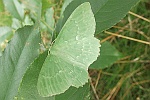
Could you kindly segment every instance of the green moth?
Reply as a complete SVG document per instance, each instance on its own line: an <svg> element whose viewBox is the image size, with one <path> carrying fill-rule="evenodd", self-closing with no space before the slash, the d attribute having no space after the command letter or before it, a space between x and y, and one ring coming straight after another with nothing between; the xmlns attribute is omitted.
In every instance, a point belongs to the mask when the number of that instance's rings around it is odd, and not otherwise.
<svg viewBox="0 0 150 100"><path fill-rule="evenodd" d="M89 3L85 2L76 8L70 16L64 25L55 41L50 50L50 52L46 59L40 72L37 85L38 91L41 96L46 97L56 95L64 92L71 86L77 87L77 88L84 85L88 80L88 68L92 62L93 63L96 60L99 54L99 46L100 48L99 40L97 40L94 36L96 23L95 22L94 16Z"/></svg>

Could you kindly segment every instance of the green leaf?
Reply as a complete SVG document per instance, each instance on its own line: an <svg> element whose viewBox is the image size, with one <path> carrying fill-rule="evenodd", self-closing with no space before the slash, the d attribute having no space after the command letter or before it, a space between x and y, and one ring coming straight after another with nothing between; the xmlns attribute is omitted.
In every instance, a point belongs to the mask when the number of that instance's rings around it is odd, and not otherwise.
<svg viewBox="0 0 150 100"><path fill-rule="evenodd" d="M12 23L11 27L16 30L23 27L23 26L20 20L16 19L17 18L12 18Z"/></svg>
<svg viewBox="0 0 150 100"><path fill-rule="evenodd" d="M2 56L2 48L0 46L0 56Z"/></svg>
<svg viewBox="0 0 150 100"><path fill-rule="evenodd" d="M77 88L73 87L70 87L66 92L59 95L55 96L56 99L54 100L90 100L90 87L88 82L87 84L86 84L82 87Z"/></svg>
<svg viewBox="0 0 150 100"><path fill-rule="evenodd" d="M3 27L0 27L0 44L5 40L12 35L12 29L9 27L5 27L7 26Z"/></svg>
<svg viewBox="0 0 150 100"><path fill-rule="evenodd" d="M64 12L64 15L63 20L60 27L59 25L56 29L57 29L57 33L59 32L61 28L64 24L74 9L79 5L84 2L90 2L92 9L93 12L95 17L96 23L96 31L95 33L97 34L109 28L121 20L127 13L139 0L73 0L66 8Z"/></svg>
<svg viewBox="0 0 150 100"><path fill-rule="evenodd" d="M12 22L12 18L9 14L2 12L0 12L0 26L11 26Z"/></svg>
<svg viewBox="0 0 150 100"><path fill-rule="evenodd" d="M12 100L17 93L20 82L27 68L33 61L37 56L38 56L39 52L38 48L39 50L40 37L39 30L34 28L35 27L27 26L26 26L22 28L17 30L14 36L11 41L8 45L2 56L0 58L0 100Z"/></svg>
<svg viewBox="0 0 150 100"><path fill-rule="evenodd" d="M0 0L0 12L3 12L4 11L4 7L3 0Z"/></svg>
<svg viewBox="0 0 150 100"><path fill-rule="evenodd" d="M19 4L18 0L3 0L4 4L6 8L11 14L12 16L20 20L23 20L24 16L24 10L20 3Z"/></svg>
<svg viewBox="0 0 150 100"><path fill-rule="evenodd" d="M24 22L22 22L23 26L28 25L34 25L34 24L29 15L25 15Z"/></svg>
<svg viewBox="0 0 150 100"><path fill-rule="evenodd" d="M48 30L51 34L52 35L55 23L54 14L54 9L52 8L50 8L46 10L45 18L46 22L49 27L48 26Z"/></svg>
<svg viewBox="0 0 150 100"><path fill-rule="evenodd" d="M46 52L42 54L32 63L32 64L27 70L23 78L20 86L18 91L18 95L14 98L17 100L55 100L55 98L54 97L50 97L46 98L42 97L38 94L37 87L37 83L39 74L41 69L46 57L47 57L47 52Z"/></svg>
<svg viewBox="0 0 150 100"><path fill-rule="evenodd" d="M2 56L2 52L5 47L6 46L2 46L7 44L3 41L7 40L11 39L10 38L13 34L12 29L10 27L4 26L2 27L0 27L0 56Z"/></svg>
<svg viewBox="0 0 150 100"><path fill-rule="evenodd" d="M99 54L99 42L100 41L95 38L94 39L95 25L94 15L93 14L89 3L86 3L82 4L78 7L75 10L68 19L62 29L55 42L52 46L50 50L50 53L47 57L44 63L40 73L37 85L38 91L40 95L45 97L48 96L56 95L62 93L63 93L71 86L77 87L77 88L84 85L88 80L88 71L87 71L90 64L94 62Z"/></svg>
<svg viewBox="0 0 150 100"><path fill-rule="evenodd" d="M100 54L101 54L94 63L90 65L90 68L93 69L103 69L110 66L111 65L118 60L123 57L121 53L119 52L118 51L115 47L108 42L105 42L101 44L101 50Z"/></svg>
<svg viewBox="0 0 150 100"><path fill-rule="evenodd" d="M64 1L61 11L61 15L62 15L66 8L69 4L70 3L74 0L64 0Z"/></svg>
<svg viewBox="0 0 150 100"><path fill-rule="evenodd" d="M42 0L42 16L44 14L46 10L52 6L50 0Z"/></svg>
<svg viewBox="0 0 150 100"><path fill-rule="evenodd" d="M30 10L31 14L30 12L32 18L36 21L37 24L39 24L41 17L42 4L41 0L26 0L21 2L24 4L25 8L28 8L26 9Z"/></svg>

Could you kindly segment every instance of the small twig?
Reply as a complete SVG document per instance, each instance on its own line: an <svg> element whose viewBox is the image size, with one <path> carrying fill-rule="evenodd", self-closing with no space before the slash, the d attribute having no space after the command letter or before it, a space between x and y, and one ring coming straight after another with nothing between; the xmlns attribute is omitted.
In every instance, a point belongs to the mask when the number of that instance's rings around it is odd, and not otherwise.
<svg viewBox="0 0 150 100"><path fill-rule="evenodd" d="M102 43L114 37L112 34L111 36L109 36L104 39L99 42Z"/></svg>
<svg viewBox="0 0 150 100"><path fill-rule="evenodd" d="M109 36L104 39L99 42L102 43L116 36L112 35L110 36ZM120 34L118 33L123 32L123 30L127 28L129 25L129 23L123 27L118 31L115 33ZM135 19L131 22L133 23L137 21L138 19L139 18ZM114 25L113 27L115 27Z"/></svg>
<svg viewBox="0 0 150 100"><path fill-rule="evenodd" d="M122 77L124 75L119 74L115 74L102 71L104 72L101 73L107 75L111 76L115 76Z"/></svg>
<svg viewBox="0 0 150 100"><path fill-rule="evenodd" d="M129 26L130 30L129 28L130 32L132 32L133 28L132 21L130 16L128 16Z"/></svg>
<svg viewBox="0 0 150 100"><path fill-rule="evenodd" d="M123 30L132 31L137 33L140 34L147 39L150 39L150 37L148 37L148 36L144 34L144 32L138 30L132 29L132 30L125 28L124 28L117 26L112 26L115 28L122 29Z"/></svg>
<svg viewBox="0 0 150 100"><path fill-rule="evenodd" d="M102 71L101 69L98 74L97 81L96 79L95 90L97 88L98 82L99 82Z"/></svg>
<svg viewBox="0 0 150 100"><path fill-rule="evenodd" d="M102 99L102 100L113 100L116 95L120 89L121 86L125 80L131 77L136 73L142 69L144 68L142 67L143 68L138 68L138 69L129 73L124 74L115 87L105 95ZM108 99L106 99L106 98L107 98Z"/></svg>
<svg viewBox="0 0 150 100"><path fill-rule="evenodd" d="M39 19L42 20L40 21L44 23L43 24L47 26L51 31L54 31L54 29L47 24L43 19Z"/></svg>
<svg viewBox="0 0 150 100"><path fill-rule="evenodd" d="M94 86L90 77L89 78L90 84L95 96L96 100L99 100L99 98L95 88L94 87Z"/></svg>
<svg viewBox="0 0 150 100"><path fill-rule="evenodd" d="M150 63L150 60L139 60L135 61L131 60L132 61L119 61L115 63Z"/></svg>
<svg viewBox="0 0 150 100"><path fill-rule="evenodd" d="M101 100L106 100L106 99L109 95L111 91L111 90L106 94L105 94Z"/></svg>
<svg viewBox="0 0 150 100"><path fill-rule="evenodd" d="M130 54L129 56L126 56L120 59L120 61L121 61L131 58Z"/></svg>
<svg viewBox="0 0 150 100"><path fill-rule="evenodd" d="M145 21L150 22L150 20L141 16L130 11L128 13L141 19Z"/></svg>
<svg viewBox="0 0 150 100"><path fill-rule="evenodd" d="M105 31L105 33L116 36L130 40L142 43L150 45L150 42L145 41L136 39L134 38L129 37L118 34L113 33L111 32Z"/></svg>
<svg viewBox="0 0 150 100"><path fill-rule="evenodd" d="M125 80L126 76L123 76L119 81L115 87L114 87L110 93L110 94L106 100L113 100L116 95L120 89L121 86Z"/></svg>

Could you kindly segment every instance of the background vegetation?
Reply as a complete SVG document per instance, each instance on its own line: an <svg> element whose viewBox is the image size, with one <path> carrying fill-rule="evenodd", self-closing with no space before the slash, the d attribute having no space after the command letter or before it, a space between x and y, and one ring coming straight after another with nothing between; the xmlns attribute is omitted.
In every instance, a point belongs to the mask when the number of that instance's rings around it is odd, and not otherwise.
<svg viewBox="0 0 150 100"><path fill-rule="evenodd" d="M150 49L150 45L149 45L144 42L143 41L146 41L150 43L150 19L150 7L150 1L148 0L141 0L136 6L132 8L131 13L130 11L124 19L123 19L117 24L110 29L96 37L101 38L101 43L105 42L106 40L110 42L116 49L122 53L124 57L120 60L116 62L112 65L107 68L100 70L89 70L90 75L92 79L91 85L92 99L94 100L99 97L102 100L146 100L150 99ZM63 1L59 0L55 0L54 2L55 6L54 7L56 12L55 17L57 21L57 19L59 15ZM108 33L108 31L114 33L119 34L116 36ZM128 38L128 37L136 39L136 41L129 39ZM121 37L118 36L121 35Z"/></svg>
<svg viewBox="0 0 150 100"><path fill-rule="evenodd" d="M132 12L129 12L125 18L123 19L117 24L107 31L118 34L118 35L114 36L105 32L99 35L100 38L102 38L101 42L103 42L106 40L112 43L117 49L119 51L123 54L124 57L120 60L116 62L112 65L109 67L102 70L90 70L90 74L92 78L92 84L94 87L92 91L97 91L97 94L92 94L101 98L100 100L149 100L150 98L150 45L146 44L139 40L143 40L146 41L150 43L150 20L144 20L144 18L149 19L150 19L150 1L148 0L142 0L131 10ZM127 38L128 37L129 37L137 39L137 41L134 41ZM131 13L133 12L137 15L136 16ZM123 35L120 38L119 35ZM143 19L140 18L142 17Z"/></svg>
<svg viewBox="0 0 150 100"><path fill-rule="evenodd" d="M114 63L111 65L107 66L107 68L99 70L89 70L89 74L91 77L91 83L90 81L91 88L92 100L94 100L100 98L100 100L149 100L150 98L150 43L150 1L148 0L141 0L127 15L124 19L122 19L119 23L115 25L110 29L96 36L96 37L101 39L101 41L102 45L106 41L110 42L122 55L122 58L118 61ZM54 20L57 22L59 18L61 11L63 0L50 0L52 1L47 0L47 3L44 4L45 9L48 7L53 7L55 13L54 14ZM6 10L1 8L3 8L1 4L0 7L0 26L11 26L12 22L11 18L12 18L11 14ZM44 43L47 48L49 47L50 36L43 28L42 33L42 38ZM11 37L12 37L12 34L7 34L10 36L3 42L0 41L1 44L0 51L3 51ZM21 3L24 0L20 0ZM43 49L41 46L41 50ZM44 13L44 8L43 11Z"/></svg>

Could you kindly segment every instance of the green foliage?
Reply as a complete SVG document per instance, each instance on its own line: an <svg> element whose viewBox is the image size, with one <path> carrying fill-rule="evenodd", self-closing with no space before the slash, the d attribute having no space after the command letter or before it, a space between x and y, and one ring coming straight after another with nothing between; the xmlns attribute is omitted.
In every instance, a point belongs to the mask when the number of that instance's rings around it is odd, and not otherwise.
<svg viewBox="0 0 150 100"><path fill-rule="evenodd" d="M106 29L109 28L123 18L130 8L138 2L138 0L81 0L65 0L64 4L62 7L61 16L58 22L58 17L55 13L56 6L50 7L53 5L53 1L43 0L3 0L6 10L8 10L11 15L4 14L4 17L0 15L0 18L8 17L8 19L2 23L0 19L0 44L5 42L5 40L9 41L14 31L14 35L9 44L5 43L6 48L1 54L1 52L5 47L0 48L0 100L14 100L12 99L21 100L63 100L90 100L88 77L88 67L95 69L100 69L108 67L121 58L122 54L117 51L109 42L102 43L102 47L100 48L99 40L94 37L95 32L97 34ZM7 12L3 9L4 7L0 5L0 13ZM41 42L40 34L43 40L41 44ZM51 46L47 49L47 44ZM43 55L39 53L44 52ZM99 57L99 52L101 53ZM57 25L54 23L57 22Z"/></svg>
<svg viewBox="0 0 150 100"><path fill-rule="evenodd" d="M115 24L122 19L131 8L131 7L135 5L139 0L95 0L97 1L91 0L72 0L72 1L66 8L63 14L63 17L60 23L60 24L62 24L57 26L57 30L55 31L59 32L62 27L74 9L81 4L85 2L90 2L92 8L92 12L93 11L96 22L96 32L94 33L98 34L103 31L109 28L113 25Z"/></svg>
<svg viewBox="0 0 150 100"><path fill-rule="evenodd" d="M38 91L36 87L38 79L39 74L45 59L47 56L47 52L46 52L42 54L41 54L29 67L24 75L22 79L22 81L19 88L18 93L18 94L15 98L15 100L22 100L20 99L27 100L54 100L54 97L50 97L46 98L42 97L38 94Z"/></svg>
<svg viewBox="0 0 150 100"><path fill-rule="evenodd" d="M20 20L23 20L24 16L24 12L23 7L22 9L20 2L19 4L18 0L3 0L3 2L8 11L10 11L11 15L16 18Z"/></svg>
<svg viewBox="0 0 150 100"><path fill-rule="evenodd" d="M3 27L0 27L0 33L1 31L0 36L0 44L6 39L8 39L12 34L12 29L9 27L5 27L7 26Z"/></svg>
<svg viewBox="0 0 150 100"><path fill-rule="evenodd" d="M3 100L11 100L16 94L18 90L19 85L24 74L27 68L33 61L36 58L39 53L38 48L39 50L40 36L39 31L33 27L29 26L27 26L22 28L18 30L17 30L13 38L7 47L3 54L0 58L0 78L1 76L0 83L0 99Z"/></svg>
<svg viewBox="0 0 150 100"><path fill-rule="evenodd" d="M11 26L12 22L12 17L6 12L0 12L0 26Z"/></svg>
<svg viewBox="0 0 150 100"><path fill-rule="evenodd" d="M4 11L4 7L3 0L0 0L0 12L3 12Z"/></svg>
<svg viewBox="0 0 150 100"><path fill-rule="evenodd" d="M93 62L90 66L91 69L102 69L108 67L116 61L123 57L121 53L117 51L115 47L113 46L108 42L105 42L101 44L101 49L100 54L101 54L94 63Z"/></svg>
<svg viewBox="0 0 150 100"><path fill-rule="evenodd" d="M90 87L88 83L86 83L83 87L75 88L76 87L71 87L65 92L61 94L56 96L55 99L56 100L90 100Z"/></svg>
<svg viewBox="0 0 150 100"><path fill-rule="evenodd" d="M46 10L45 16L45 20L48 26L48 30L51 34L52 36L53 34L53 32L55 25L54 13L54 9L52 8L50 8Z"/></svg>
<svg viewBox="0 0 150 100"><path fill-rule="evenodd" d="M51 7L51 3L50 0L42 0L42 16L46 11L47 9Z"/></svg>
<svg viewBox="0 0 150 100"><path fill-rule="evenodd" d="M61 10L61 15L62 15L66 8L73 0L64 0L64 3Z"/></svg>

